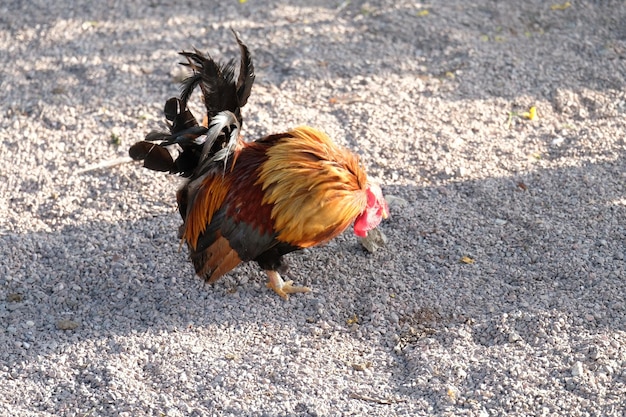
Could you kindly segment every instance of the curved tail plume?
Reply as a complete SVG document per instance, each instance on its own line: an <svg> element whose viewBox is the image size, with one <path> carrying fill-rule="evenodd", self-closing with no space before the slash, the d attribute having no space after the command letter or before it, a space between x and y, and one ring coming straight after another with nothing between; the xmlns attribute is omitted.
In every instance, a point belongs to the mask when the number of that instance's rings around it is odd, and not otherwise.
<svg viewBox="0 0 626 417"><path fill-rule="evenodd" d="M180 64L191 68L192 74L183 81L180 98L171 98L165 103L164 113L169 123L169 132L151 131L145 139L131 146L129 153L133 160L143 160L145 168L179 174L184 177L190 177L204 161L218 155L226 164L228 154L231 154L238 139L243 119L241 113L241 108L247 103L255 77L251 55L247 47L233 30L241 55L238 75L235 81L235 67L234 60L221 64L197 50L179 53L188 60ZM203 100L207 114L201 126L188 108L187 103L194 90L199 86L202 92Z"/></svg>
<svg viewBox="0 0 626 417"><path fill-rule="evenodd" d="M153 170L180 174L185 177L190 177L200 161L204 140L204 135L208 130L205 126L200 126L194 116L178 98L170 98L166 103L164 111L167 120L171 123L169 127L170 132L163 132L153 131L146 135L146 139L131 146L128 153L133 160L144 160L144 167Z"/></svg>
<svg viewBox="0 0 626 417"><path fill-rule="evenodd" d="M194 73L182 82L181 100L186 104L196 87L199 86L202 92L209 122L219 113L226 110L234 113L241 124L242 118L240 109L247 103L255 77L251 55L247 47L240 39L235 31L233 31L239 46L241 55L239 73L236 83L235 80L235 64L234 60L224 63L218 63L207 54L206 55L196 49L192 52L183 51L179 53L186 58L188 62L180 64L190 67Z"/></svg>

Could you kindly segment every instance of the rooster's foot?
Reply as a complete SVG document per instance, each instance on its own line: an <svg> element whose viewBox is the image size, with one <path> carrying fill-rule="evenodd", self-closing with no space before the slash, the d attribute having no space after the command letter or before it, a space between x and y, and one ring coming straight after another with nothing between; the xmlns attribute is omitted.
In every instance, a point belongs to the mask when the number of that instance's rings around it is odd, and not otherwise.
<svg viewBox="0 0 626 417"><path fill-rule="evenodd" d="M309 287L299 286L294 286L292 280L284 282L280 275L276 271L268 270L266 272L269 278L269 282L267 283L267 287L273 290L284 299L288 301L288 294L297 293L304 293L312 291Z"/></svg>

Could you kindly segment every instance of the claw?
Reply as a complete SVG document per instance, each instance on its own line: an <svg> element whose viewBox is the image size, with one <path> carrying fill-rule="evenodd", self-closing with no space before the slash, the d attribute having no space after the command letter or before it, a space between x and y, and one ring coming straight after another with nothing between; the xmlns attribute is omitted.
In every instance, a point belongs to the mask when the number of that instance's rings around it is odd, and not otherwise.
<svg viewBox="0 0 626 417"><path fill-rule="evenodd" d="M267 287L273 290L285 300L288 300L288 294L297 293L304 293L312 291L309 287L299 286L294 286L292 281L284 281L278 273L277 271L267 270L266 272L269 278L269 282L267 283Z"/></svg>

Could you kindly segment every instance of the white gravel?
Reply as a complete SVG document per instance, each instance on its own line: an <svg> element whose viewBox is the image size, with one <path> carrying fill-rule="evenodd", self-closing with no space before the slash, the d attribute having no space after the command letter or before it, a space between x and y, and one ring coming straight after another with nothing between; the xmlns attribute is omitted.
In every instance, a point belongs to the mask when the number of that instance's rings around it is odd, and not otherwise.
<svg viewBox="0 0 626 417"><path fill-rule="evenodd" d="M404 416L622 416L626 410L626 6L622 0L569 2L458 0L418 3L389 1L224 1L220 2L4 0L0 6L0 318L0 416L324 416L347 415ZM211 287L198 280L175 236L179 222L174 195L179 180L129 164L76 174L92 164L125 156L129 146L161 123L164 100L177 93L179 50L196 47L227 59L238 54L230 29L236 28L253 53L258 79L244 113L246 134L250 139L305 123L322 128L338 141L357 150L389 196L392 217L382 225L388 246L369 255L349 232L327 245L290 256L290 278L314 291L284 301L264 287L265 276L253 265L241 267ZM521 116L534 105L538 112L535 121Z"/></svg>

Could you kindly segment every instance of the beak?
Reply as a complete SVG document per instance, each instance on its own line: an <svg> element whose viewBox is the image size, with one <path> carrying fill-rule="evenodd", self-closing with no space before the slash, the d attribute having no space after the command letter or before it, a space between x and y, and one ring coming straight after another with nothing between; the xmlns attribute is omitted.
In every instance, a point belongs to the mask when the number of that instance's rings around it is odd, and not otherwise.
<svg viewBox="0 0 626 417"><path fill-rule="evenodd" d="M387 203L385 202L384 206L382 208L382 212L381 214L383 219L387 219L389 216L389 209Z"/></svg>

